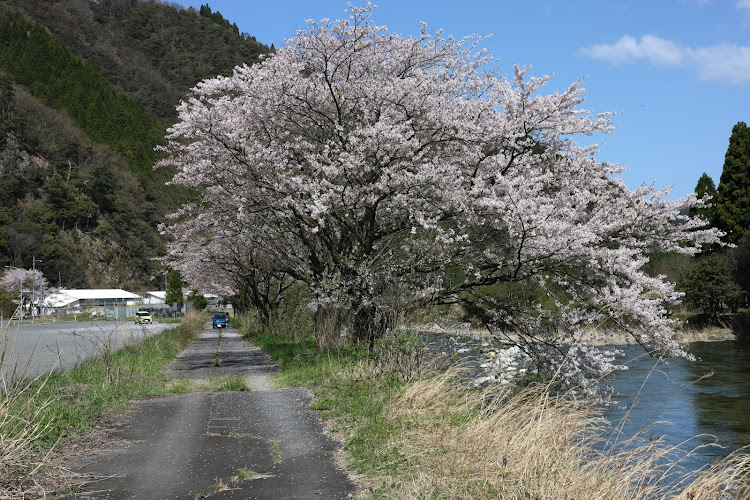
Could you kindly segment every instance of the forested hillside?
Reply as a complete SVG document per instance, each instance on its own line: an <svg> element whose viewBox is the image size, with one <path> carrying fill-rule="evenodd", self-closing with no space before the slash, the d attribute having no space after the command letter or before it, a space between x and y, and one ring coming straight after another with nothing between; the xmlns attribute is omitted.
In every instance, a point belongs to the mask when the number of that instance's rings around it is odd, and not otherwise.
<svg viewBox="0 0 750 500"><path fill-rule="evenodd" d="M8 0L0 2L0 261L5 266L31 268L33 258L49 282L54 286L147 288L163 283L163 269L158 257L163 254L163 242L156 228L167 212L191 194L164 185L171 173L151 169L158 156L153 148L162 141L166 127L171 123L177 103L200 79L230 72L235 65L255 62L269 50L206 6L197 11L152 1L74 0Z"/></svg>
<svg viewBox="0 0 750 500"><path fill-rule="evenodd" d="M6 0L5 5L13 6L9 10L22 10L29 19L43 25L78 56L94 65L103 76L119 91L123 91L137 100L150 112L157 116L172 118L175 114L175 106L186 90L202 79L230 72L235 65L254 62L270 49L247 34L240 34L236 27L205 5L199 13L193 9L183 9L179 4L137 0Z"/></svg>

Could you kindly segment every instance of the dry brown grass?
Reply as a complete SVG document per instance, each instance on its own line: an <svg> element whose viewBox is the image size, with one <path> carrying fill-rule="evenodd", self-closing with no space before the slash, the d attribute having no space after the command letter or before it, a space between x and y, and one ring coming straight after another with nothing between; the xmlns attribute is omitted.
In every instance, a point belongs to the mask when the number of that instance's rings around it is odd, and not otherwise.
<svg viewBox="0 0 750 500"><path fill-rule="evenodd" d="M366 488L371 492L389 483L389 498L494 499L633 499L648 498L696 500L700 499L749 498L750 457L740 451L678 486L668 479L680 467L677 450L658 442L628 442L609 447L601 437L610 429L593 404L562 396L554 397L543 387L529 388L516 395L483 393L462 388L452 378L455 374L411 383L390 406L388 416L397 428L386 447L399 447L407 464L396 476L377 478Z"/></svg>
<svg viewBox="0 0 750 500"><path fill-rule="evenodd" d="M49 420L42 417L48 409L50 401L41 397L46 379L42 376L32 380L25 378L25 367L6 361L11 358L14 347L9 341L10 322L2 324L2 342L0 342L0 499L13 498L34 498L44 495L45 486L50 476L65 473L52 466L49 457L51 449L40 455L38 443L45 436L49 426Z"/></svg>

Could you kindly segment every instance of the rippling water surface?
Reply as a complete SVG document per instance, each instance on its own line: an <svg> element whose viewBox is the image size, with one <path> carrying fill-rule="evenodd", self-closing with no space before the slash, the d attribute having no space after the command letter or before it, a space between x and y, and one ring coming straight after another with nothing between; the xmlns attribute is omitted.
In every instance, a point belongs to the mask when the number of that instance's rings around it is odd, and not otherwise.
<svg viewBox="0 0 750 500"><path fill-rule="evenodd" d="M702 448L684 460L683 466L686 471L695 470L724 456L736 448L750 444L750 344L734 342L691 343L689 350L699 359L694 362L683 360L672 360L667 364L643 355L643 349L624 347L630 370L619 373L614 385L618 404L608 409L605 415L615 427L612 438L625 439L640 433L643 439L660 439L669 444L687 443L683 448L690 450L701 444L716 442L722 446ZM700 378L711 373L710 377Z"/></svg>

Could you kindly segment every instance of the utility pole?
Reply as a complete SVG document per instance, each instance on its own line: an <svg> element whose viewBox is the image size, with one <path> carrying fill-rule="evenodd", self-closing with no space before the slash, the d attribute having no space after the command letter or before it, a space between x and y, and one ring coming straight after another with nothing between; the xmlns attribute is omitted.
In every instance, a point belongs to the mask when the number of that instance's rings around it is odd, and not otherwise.
<svg viewBox="0 0 750 500"><path fill-rule="evenodd" d="M44 303L44 296L43 277L43 273L40 268L39 273L39 310L40 316L43 315L44 309L43 311Z"/></svg>
<svg viewBox="0 0 750 500"><path fill-rule="evenodd" d="M35 267L36 261L35 256L33 256L32 261L32 267L33 273L32 277L31 298L31 307L32 323L34 322L36 314L35 313L35 309L34 302L36 290L36 271Z"/></svg>
<svg viewBox="0 0 750 500"><path fill-rule="evenodd" d="M32 291L31 301L32 315L32 323L34 322L36 315L36 308L34 304L34 300L36 293L36 286L37 272L35 266L37 262L44 262L41 260L36 259L34 254L32 258L32 268L33 272ZM42 280L39 277L39 299L40 313L41 311L41 302L43 294Z"/></svg>

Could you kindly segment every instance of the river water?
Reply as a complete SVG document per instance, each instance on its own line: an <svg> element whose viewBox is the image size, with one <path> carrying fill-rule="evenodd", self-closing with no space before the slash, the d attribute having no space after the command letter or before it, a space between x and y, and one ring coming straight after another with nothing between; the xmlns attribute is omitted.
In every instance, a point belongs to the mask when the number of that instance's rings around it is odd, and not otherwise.
<svg viewBox="0 0 750 500"><path fill-rule="evenodd" d="M728 342L691 343L688 350L698 358L694 363L683 359L671 360L666 364L643 354L643 348L625 347L629 370L618 373L614 383L616 403L604 413L613 425L612 440L622 440L637 435L644 439L659 439L670 446L684 443L682 450L689 451L701 445L714 442L721 446L704 447L685 457L681 463L685 471L696 470L740 447L750 444L750 343ZM710 377L700 378L711 373Z"/></svg>
<svg viewBox="0 0 750 500"><path fill-rule="evenodd" d="M604 409L604 415L612 425L611 434L603 436L611 442L623 442L635 436L641 440L659 440L668 447L679 445L683 453L675 453L672 458L679 458L679 470L671 478L680 482L680 476L701 469L739 448L750 444L750 343L725 342L698 342L690 344L687 349L697 357L696 361L677 359L666 361L652 358L639 346L616 346L625 352L624 362L630 369L618 373L613 383L615 403ZM457 336L424 334L431 351L457 354L467 366L477 371L471 377L486 375L478 366L482 361L471 362L472 359L483 359L480 353L482 344L475 340L462 340Z"/></svg>

